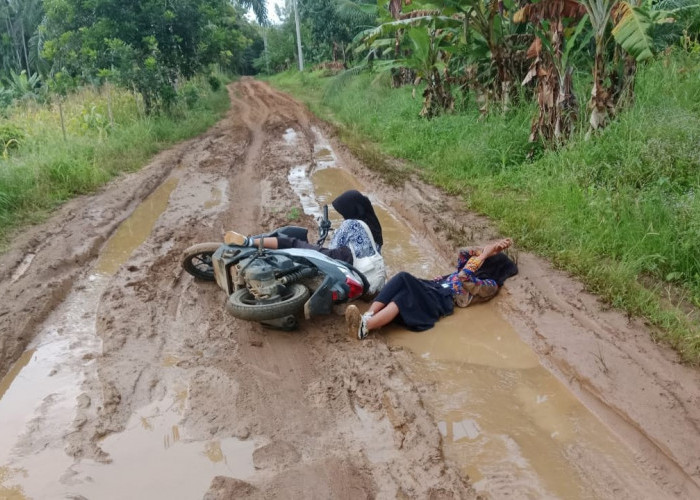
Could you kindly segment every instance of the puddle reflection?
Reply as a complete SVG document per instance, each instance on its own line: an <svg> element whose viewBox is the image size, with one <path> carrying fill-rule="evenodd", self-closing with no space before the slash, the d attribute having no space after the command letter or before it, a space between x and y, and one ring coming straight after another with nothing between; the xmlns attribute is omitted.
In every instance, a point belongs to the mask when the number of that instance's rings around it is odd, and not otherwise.
<svg viewBox="0 0 700 500"><path fill-rule="evenodd" d="M101 351L101 341L95 334L95 324L99 300L109 282L109 278L140 244L144 242L152 230L156 220L167 208L170 195L178 183L178 178L171 177L155 190L119 227L105 245L95 268L96 272L76 287L46 321L46 328L38 334L30 349L25 352L0 382L0 498L40 498L75 497L80 481L71 467L75 461L64 452L64 435L72 429L76 403L85 377L97 378L94 360ZM114 485L114 499L121 496L123 486L133 482L133 478L122 478L122 483ZM154 430L153 422L146 418L138 418L138 423L145 432ZM95 488L92 498L107 498L101 485L99 490ZM179 429L173 427L173 441L180 441ZM135 471L140 465L143 476L143 463L132 459ZM107 476L111 467L95 463L96 468L103 467ZM177 406L182 409L184 403L180 402Z"/></svg>
<svg viewBox="0 0 700 500"><path fill-rule="evenodd" d="M182 412L178 404L179 394L172 394L167 398L140 409L132 416L123 432L110 435L101 442L101 446L109 455L112 461L108 465L85 461L73 466L74 482L80 485L74 489L89 498L124 498L124 485L129 484L129 491L137 492L150 498L199 498L208 488L212 478L218 474L245 480L254 474L253 453L256 445L253 440L241 441L235 438L205 441L189 438L181 424Z"/></svg>

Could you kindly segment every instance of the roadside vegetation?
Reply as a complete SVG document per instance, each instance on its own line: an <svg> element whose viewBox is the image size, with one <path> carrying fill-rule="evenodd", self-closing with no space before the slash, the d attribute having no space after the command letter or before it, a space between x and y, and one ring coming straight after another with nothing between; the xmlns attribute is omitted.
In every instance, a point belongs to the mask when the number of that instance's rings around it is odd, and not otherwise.
<svg viewBox="0 0 700 500"><path fill-rule="evenodd" d="M696 196L700 183L700 4L695 0L648 2L545 0L536 2L381 0L374 5L354 4L363 13L374 9L376 23L358 32L345 51L342 68L321 64L304 73L289 71L271 78L274 83L307 101L317 113L335 123L361 156L392 181L400 182L407 172L388 167L382 154L404 159L413 171L452 193L461 194L470 208L491 217L505 234L575 274L608 303L644 318L691 363L700 363L700 201ZM338 14L352 2L336 2Z"/></svg>
<svg viewBox="0 0 700 500"><path fill-rule="evenodd" d="M76 195L91 192L117 174L141 168L153 154L175 142L199 134L221 117L229 104L225 84L237 75L254 73L253 61L264 47L259 25L245 17L250 7L261 24L268 22L264 0L191 0L123 2L119 0L84 1L80 0L1 0L0 5L0 203L0 247L6 244L13 231L40 219L60 203Z"/></svg>
<svg viewBox="0 0 700 500"><path fill-rule="evenodd" d="M86 88L71 94L63 100L60 111L57 102L39 104L32 100L18 103L9 111L8 118L0 120L0 142L2 157L0 161L0 241L4 244L13 230L42 219L52 208L76 195L91 192L118 174L139 169L157 152L179 141L203 132L220 118L230 105L224 82L211 76L215 89L206 78L193 79L182 86L177 102L167 113L145 114L143 101L138 94L116 87Z"/></svg>

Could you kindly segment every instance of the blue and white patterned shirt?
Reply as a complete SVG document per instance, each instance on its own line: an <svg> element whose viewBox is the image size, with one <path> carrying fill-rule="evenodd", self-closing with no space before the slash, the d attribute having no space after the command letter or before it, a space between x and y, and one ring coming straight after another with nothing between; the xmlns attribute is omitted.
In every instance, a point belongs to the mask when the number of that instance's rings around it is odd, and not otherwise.
<svg viewBox="0 0 700 500"><path fill-rule="evenodd" d="M366 227L363 223L355 219L346 219L335 232L329 246L330 249L346 246L352 249L356 258L360 258L369 257L375 254L375 246L370 232L369 235ZM377 250L381 252L380 248L377 245Z"/></svg>

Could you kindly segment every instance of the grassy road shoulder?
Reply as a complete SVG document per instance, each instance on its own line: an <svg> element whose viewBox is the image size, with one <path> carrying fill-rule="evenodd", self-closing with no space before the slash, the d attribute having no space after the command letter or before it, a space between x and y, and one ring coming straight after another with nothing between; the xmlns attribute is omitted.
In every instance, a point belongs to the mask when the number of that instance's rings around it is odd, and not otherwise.
<svg viewBox="0 0 700 500"><path fill-rule="evenodd" d="M658 335L677 349L685 361L700 364L700 199L696 196L700 183L700 56L674 53L639 70L635 107L623 113L602 133L588 140L581 134L560 150L540 152L529 160L528 128L535 109L525 104L506 113L481 117L473 104L461 112L427 121L418 117L421 101L412 97L412 88L392 89L382 77L366 76L324 78L319 74L287 73L274 78L272 83L306 101L315 113L339 126L346 141L365 158L372 155L366 144L371 141L379 153L407 160L427 180L463 197L468 207L494 219L502 233L514 237L520 246L542 254L560 267L580 276L590 289L612 305L644 318L657 328ZM391 182L397 171L384 172Z"/></svg>
<svg viewBox="0 0 700 500"><path fill-rule="evenodd" d="M176 104L166 113L145 115L141 101L132 93L122 89L105 87L101 89L87 88L66 98L59 107L57 102L41 105L31 101L16 105L0 123L0 245L7 244L12 234L28 224L42 220L57 205L75 196L93 191L120 173L138 170L156 153L179 141L195 136L204 131L221 118L230 105L225 86L213 86L204 79L196 79L182 85Z"/></svg>

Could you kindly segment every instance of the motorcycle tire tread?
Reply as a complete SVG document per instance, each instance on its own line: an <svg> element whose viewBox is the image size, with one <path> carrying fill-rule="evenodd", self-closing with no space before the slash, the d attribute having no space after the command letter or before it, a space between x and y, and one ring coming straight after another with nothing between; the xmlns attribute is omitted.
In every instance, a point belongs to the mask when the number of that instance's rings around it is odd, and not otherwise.
<svg viewBox="0 0 700 500"><path fill-rule="evenodd" d="M191 246L183 252L182 267L191 275L198 279L206 281L215 281L213 266L210 271L205 271L195 266L192 261L196 256L208 254L213 255L216 250L221 246L221 242L207 242Z"/></svg>
<svg viewBox="0 0 700 500"><path fill-rule="evenodd" d="M248 288L242 288L231 294L226 304L226 308L233 316L244 320L260 322L294 314L302 310L304 304L308 299L310 295L309 289L303 285L298 283L294 283L287 286L292 292L288 299L281 302L265 304L246 304L241 300L250 294Z"/></svg>

